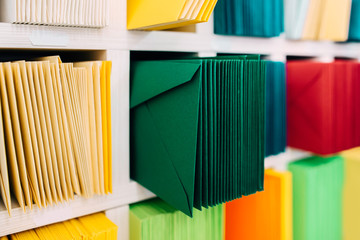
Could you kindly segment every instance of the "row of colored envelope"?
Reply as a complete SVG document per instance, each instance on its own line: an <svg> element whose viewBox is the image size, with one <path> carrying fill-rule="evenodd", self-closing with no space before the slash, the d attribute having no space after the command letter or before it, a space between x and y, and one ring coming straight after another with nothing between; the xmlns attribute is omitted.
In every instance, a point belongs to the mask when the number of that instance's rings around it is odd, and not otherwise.
<svg viewBox="0 0 360 240"><path fill-rule="evenodd" d="M308 240L331 239L338 240L342 239L355 240L360 238L360 233L358 225L358 218L360 211L358 204L360 193L358 189L360 181L359 173L360 163L360 149L353 149L342 153L342 156L320 157L311 157L288 164L288 171L265 170L265 176L264 191L226 203L223 216L220 206L194 211L194 217L190 218L158 199L132 205L130 209L130 240L161 239L223 239L230 240L234 239L255 240Z"/></svg>
<svg viewBox="0 0 360 240"><path fill-rule="evenodd" d="M34 202L39 208L74 199L74 194L90 197L94 194L105 194L112 191L111 160L111 121L110 86L111 62L94 62L62 63L59 56L41 58L34 61L5 62L0 64L0 150L1 196L6 207L11 215L11 192L25 212L27 205L30 210Z"/></svg>
<svg viewBox="0 0 360 240"><path fill-rule="evenodd" d="M352 0L286 0L285 17L285 31L288 38L293 39L316 40L347 41L348 38L351 7Z"/></svg>
<svg viewBox="0 0 360 240"><path fill-rule="evenodd" d="M284 0L222 0L218 2L218 3L214 11L214 30L215 34L230 35L264 37L272 37L279 36L284 30Z"/></svg>
<svg viewBox="0 0 360 240"><path fill-rule="evenodd" d="M301 39L306 40L324 40L339 41L354 40L360 40L360 36L359 13L360 5L358 0L288 0L284 1L280 0L223 0L218 3L214 11L214 30L215 34L246 36L263 37L273 37L278 36L285 30L286 38L297 40Z"/></svg>
<svg viewBox="0 0 360 240"><path fill-rule="evenodd" d="M134 29L145 30L159 30L180 27L192 24L204 22L208 21L218 0L178 0L174 1L158 0L127 0L127 28L130 30Z"/></svg>
<svg viewBox="0 0 360 240"><path fill-rule="evenodd" d="M54 25L66 26L89 27L103 27L109 24L109 8L110 0L15 0L2 0L0 3L0 22L5 22L27 24Z"/></svg>
<svg viewBox="0 0 360 240"><path fill-rule="evenodd" d="M0 237L0 240L6 240L10 239L15 240L83 240L87 239L96 240L117 240L117 235L118 227L112 222L102 213L94 214L62 222L49 225L18 233L13 234L9 236Z"/></svg>
<svg viewBox="0 0 360 240"><path fill-rule="evenodd" d="M194 207L198 208L212 206L263 190L265 122L265 71L266 63L257 56L234 56L232 57L200 58L177 60L138 61L131 63L131 91L130 95L131 119L131 161L131 178L135 180L174 207L191 216Z"/></svg>
<svg viewBox="0 0 360 240"><path fill-rule="evenodd" d="M360 84L359 80L360 66L359 62L355 61L349 61L337 60L330 63L326 63L311 61L291 61L287 63L287 106L288 144L289 146L313 152L319 154L331 154L355 147L360 145L360 110L358 106L360 102L359 94L360 90Z"/></svg>

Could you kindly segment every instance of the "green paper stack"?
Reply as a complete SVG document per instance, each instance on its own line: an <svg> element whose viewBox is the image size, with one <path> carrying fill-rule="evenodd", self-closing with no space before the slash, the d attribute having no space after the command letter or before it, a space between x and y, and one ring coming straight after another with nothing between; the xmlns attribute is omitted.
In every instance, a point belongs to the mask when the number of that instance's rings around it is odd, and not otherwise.
<svg viewBox="0 0 360 240"><path fill-rule="evenodd" d="M216 240L223 239L224 234L223 229L224 223L223 208L221 205L204 209L201 211L195 209L192 219L159 199L155 199L144 202L135 204L130 206L130 240L182 240L186 239L207 240Z"/></svg>
<svg viewBox="0 0 360 240"><path fill-rule="evenodd" d="M131 114L131 178L143 185L172 206L190 216L194 207L198 208L212 206L263 190L264 167L265 95L265 62L261 61L259 56L238 56L234 57L199 58L193 59L131 62L131 92L130 96Z"/></svg>
<svg viewBox="0 0 360 240"><path fill-rule="evenodd" d="M338 240L342 239L342 206L344 170L344 163L342 157L337 156L327 158L317 157L312 157L296 162L290 164L289 169L293 175L293 206L294 240L317 240L321 239L334 240Z"/></svg>

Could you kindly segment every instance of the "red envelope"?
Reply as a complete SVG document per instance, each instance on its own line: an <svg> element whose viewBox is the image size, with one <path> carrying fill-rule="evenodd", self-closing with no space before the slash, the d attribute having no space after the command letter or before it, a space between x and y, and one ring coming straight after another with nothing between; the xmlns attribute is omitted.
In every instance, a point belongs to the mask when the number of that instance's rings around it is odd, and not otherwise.
<svg viewBox="0 0 360 240"><path fill-rule="evenodd" d="M287 65L287 92L288 144L289 146L309 151L323 155L333 154L354 147L359 146L360 141L360 84L359 80L360 74L360 63L352 61L337 60L331 63L322 63L310 61L290 61Z"/></svg>

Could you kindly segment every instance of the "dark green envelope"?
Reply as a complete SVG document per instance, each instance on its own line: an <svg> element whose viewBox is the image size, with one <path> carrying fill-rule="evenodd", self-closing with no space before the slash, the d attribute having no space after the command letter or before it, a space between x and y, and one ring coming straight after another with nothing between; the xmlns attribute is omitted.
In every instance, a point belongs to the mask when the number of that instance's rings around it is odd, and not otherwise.
<svg viewBox="0 0 360 240"><path fill-rule="evenodd" d="M264 144L265 64L258 56L240 56L163 61L143 61L131 62L131 92L130 96L131 118L131 178L143 185L172 206L191 216L194 207L198 208L212 206L263 190L264 158Z"/></svg>

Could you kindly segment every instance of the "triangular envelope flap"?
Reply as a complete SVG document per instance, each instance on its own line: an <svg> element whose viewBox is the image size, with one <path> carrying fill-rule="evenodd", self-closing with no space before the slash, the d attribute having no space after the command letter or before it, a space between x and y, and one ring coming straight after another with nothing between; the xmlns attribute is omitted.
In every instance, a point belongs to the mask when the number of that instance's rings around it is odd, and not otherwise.
<svg viewBox="0 0 360 240"><path fill-rule="evenodd" d="M133 62L131 70L131 80L130 103L130 107L132 108L162 93L191 80L196 72L200 66L200 62L194 63L185 62L163 61L140 61L138 62Z"/></svg>
<svg viewBox="0 0 360 240"><path fill-rule="evenodd" d="M200 78L197 74L193 81L182 85L172 91L169 91L132 110L132 122L131 126L132 134L131 144L132 148L131 173L131 177L146 187L172 206L191 216L192 212L194 195L196 151L198 119L200 88Z"/></svg>
<svg viewBox="0 0 360 240"><path fill-rule="evenodd" d="M327 68L326 66L330 63L325 63L306 61L291 61L287 63L287 70L286 68L287 76L287 104L290 105L295 101L302 100L302 94L311 89L314 84L321 79L322 74L324 74Z"/></svg>

